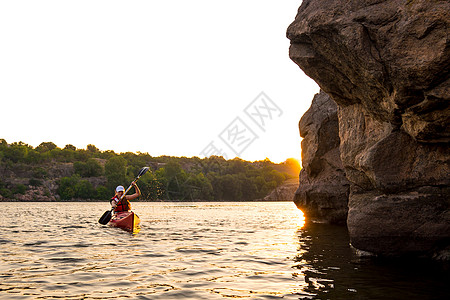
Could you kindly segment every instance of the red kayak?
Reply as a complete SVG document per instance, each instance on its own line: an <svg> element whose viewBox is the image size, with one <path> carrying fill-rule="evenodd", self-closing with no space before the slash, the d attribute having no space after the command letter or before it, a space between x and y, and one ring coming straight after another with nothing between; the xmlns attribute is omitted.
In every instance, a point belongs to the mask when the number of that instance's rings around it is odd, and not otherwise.
<svg viewBox="0 0 450 300"><path fill-rule="evenodd" d="M138 233L140 230L140 218L133 212L120 212L115 214L112 218L109 223L109 225L113 227L117 227L123 229L132 233Z"/></svg>

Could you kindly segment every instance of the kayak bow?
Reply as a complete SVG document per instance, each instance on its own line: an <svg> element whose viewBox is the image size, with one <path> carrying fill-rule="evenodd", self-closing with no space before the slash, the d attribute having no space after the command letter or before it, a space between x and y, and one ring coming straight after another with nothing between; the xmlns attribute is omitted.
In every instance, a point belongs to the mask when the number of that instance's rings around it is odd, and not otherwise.
<svg viewBox="0 0 450 300"><path fill-rule="evenodd" d="M140 230L140 218L133 212L120 212L115 214L109 223L110 226L120 228L135 234L139 232Z"/></svg>

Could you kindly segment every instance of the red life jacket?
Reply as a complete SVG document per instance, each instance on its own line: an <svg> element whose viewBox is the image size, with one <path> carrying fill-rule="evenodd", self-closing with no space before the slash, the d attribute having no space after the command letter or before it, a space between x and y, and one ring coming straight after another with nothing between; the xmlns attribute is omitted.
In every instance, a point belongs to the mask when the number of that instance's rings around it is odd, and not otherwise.
<svg viewBox="0 0 450 300"><path fill-rule="evenodd" d="M110 202L115 201L117 204L114 210L116 212L128 211L131 209L131 205L129 201L124 197L121 201L115 196L110 200L112 201Z"/></svg>

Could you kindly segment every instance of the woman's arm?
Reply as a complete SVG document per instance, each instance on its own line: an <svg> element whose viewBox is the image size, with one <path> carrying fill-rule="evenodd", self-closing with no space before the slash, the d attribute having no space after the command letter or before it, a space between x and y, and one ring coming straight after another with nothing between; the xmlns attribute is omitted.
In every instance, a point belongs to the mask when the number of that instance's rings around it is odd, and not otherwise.
<svg viewBox="0 0 450 300"><path fill-rule="evenodd" d="M131 195L127 195L125 196L127 200L132 200L138 198L141 194L140 190L136 183L133 180L132 185L133 185L135 189L135 193Z"/></svg>

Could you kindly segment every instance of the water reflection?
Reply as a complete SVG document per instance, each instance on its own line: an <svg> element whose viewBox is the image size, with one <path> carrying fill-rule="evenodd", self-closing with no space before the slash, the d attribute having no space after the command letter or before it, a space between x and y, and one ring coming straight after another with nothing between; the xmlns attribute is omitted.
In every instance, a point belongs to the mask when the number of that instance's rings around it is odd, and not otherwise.
<svg viewBox="0 0 450 300"><path fill-rule="evenodd" d="M360 259L350 250L346 228L322 224L304 223L304 218L293 203L140 203L135 206L142 220L142 231L136 236L117 228L103 227L96 222L104 210L104 203L3 203L4 214L0 221L0 300L21 299L211 299L237 298L250 299L417 299L445 299L448 294L448 274L424 261L404 262Z"/></svg>
<svg viewBox="0 0 450 300"><path fill-rule="evenodd" d="M298 210L298 216L296 216L297 224L297 226L299 230L304 227L306 220L304 214L301 210Z"/></svg>
<svg viewBox="0 0 450 300"><path fill-rule="evenodd" d="M449 272L442 265L426 260L403 260L397 259L363 258L357 256L355 251L350 248L347 230L345 227L311 223L308 222L302 229L297 232L299 244L298 252L294 259L294 266L297 276L304 276L305 285L302 291L306 293L299 299L434 299L448 299L450 292L448 284L450 280Z"/></svg>
<svg viewBox="0 0 450 300"><path fill-rule="evenodd" d="M103 203L4 203L4 216L0 221L0 299L124 299L213 299L234 298L257 299L297 299L305 285L303 276L292 276L292 266L297 244L296 230L303 222L302 216L293 203L139 203L135 207L142 220L142 231L136 236L117 228L104 227L96 222L105 209Z"/></svg>

